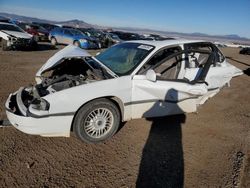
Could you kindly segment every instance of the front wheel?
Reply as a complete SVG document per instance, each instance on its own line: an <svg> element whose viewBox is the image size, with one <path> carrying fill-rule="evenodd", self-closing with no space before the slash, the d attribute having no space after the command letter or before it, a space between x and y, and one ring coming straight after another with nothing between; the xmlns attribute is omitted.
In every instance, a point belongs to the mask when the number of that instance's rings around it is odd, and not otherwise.
<svg viewBox="0 0 250 188"><path fill-rule="evenodd" d="M80 47L80 42L78 41L74 41L73 45L78 46L76 47Z"/></svg>
<svg viewBox="0 0 250 188"><path fill-rule="evenodd" d="M83 141L90 143L95 143L106 140L115 134L119 126L120 122L120 114L118 109L116 105L109 100L107 99L98 99L87 104L80 109L75 118L73 125L73 130L77 136L79 138Z"/></svg>
<svg viewBox="0 0 250 188"><path fill-rule="evenodd" d="M10 49L7 45L7 41L3 39L1 39L1 47L3 51L5 51Z"/></svg>

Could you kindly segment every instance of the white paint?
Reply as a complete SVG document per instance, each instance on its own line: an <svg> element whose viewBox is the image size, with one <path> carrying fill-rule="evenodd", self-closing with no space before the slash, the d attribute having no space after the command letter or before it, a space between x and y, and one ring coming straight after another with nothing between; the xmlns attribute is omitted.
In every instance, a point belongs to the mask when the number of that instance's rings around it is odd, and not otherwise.
<svg viewBox="0 0 250 188"><path fill-rule="evenodd" d="M132 119L144 117L152 117L170 115L196 111L198 106L205 103L205 101L220 91L220 88L230 81L233 76L242 74L243 72L225 61L217 67L211 67L208 73L206 80L209 84L209 86L197 83L193 84L183 82L155 80L155 73L151 71L146 75L135 75L143 65L148 60L161 48L171 46L180 46L183 50L183 44L187 43L202 42L200 41L174 40L168 40L166 41L133 41L145 45L153 45L154 49L129 76L115 77L113 79L103 80L81 85L53 93L43 97L50 105L49 111L42 111L36 110L29 106L29 110L34 114L38 116L62 113L75 112L82 106L88 102L97 98L114 97L119 100L122 109L122 120L125 121ZM19 116L7 111L7 116L11 123L19 130L29 134L35 134L45 136L69 136L71 123L73 119L73 115L61 116L50 116L43 118L34 118L27 116ZM84 50L74 46L68 46L57 53L48 60L35 76L40 77L42 72L60 63L63 58L91 56ZM178 78L180 79L187 78L192 81L198 73L198 68L185 68L183 61ZM5 105L8 110L9 105L10 95ZM208 91L209 88L213 89L218 87L218 89Z"/></svg>

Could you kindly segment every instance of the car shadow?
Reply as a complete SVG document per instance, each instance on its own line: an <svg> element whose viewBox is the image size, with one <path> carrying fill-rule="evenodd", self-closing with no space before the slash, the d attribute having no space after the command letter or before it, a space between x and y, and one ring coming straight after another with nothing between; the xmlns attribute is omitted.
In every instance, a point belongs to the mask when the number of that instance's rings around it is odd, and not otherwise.
<svg viewBox="0 0 250 188"><path fill-rule="evenodd" d="M185 113L184 114L176 115L168 116L157 118L148 118L147 120L151 121L152 123L148 138L143 149L142 156L139 169L139 173L137 178L136 187L183 187L184 181L184 164L182 142L182 132L181 128L183 123L185 123L186 117ZM160 104L156 104L149 110L156 110L156 106Z"/></svg>
<svg viewBox="0 0 250 188"><path fill-rule="evenodd" d="M38 43L36 51L42 51L53 50L57 49L57 47L48 43Z"/></svg>
<svg viewBox="0 0 250 188"><path fill-rule="evenodd" d="M243 65L248 66L250 67L250 64L248 64L244 62L242 62L231 57L226 57L226 58L231 60L235 62ZM246 68L248 69L243 70L243 73L247 75L248 76L250 76L250 68Z"/></svg>

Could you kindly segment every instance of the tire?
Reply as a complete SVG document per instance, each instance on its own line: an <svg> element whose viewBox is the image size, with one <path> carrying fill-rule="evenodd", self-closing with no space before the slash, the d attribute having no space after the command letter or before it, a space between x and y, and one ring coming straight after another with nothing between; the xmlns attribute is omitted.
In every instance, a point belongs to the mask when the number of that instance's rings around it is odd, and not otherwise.
<svg viewBox="0 0 250 188"><path fill-rule="evenodd" d="M80 42L78 41L74 41L73 44L74 45L78 47L80 47Z"/></svg>
<svg viewBox="0 0 250 188"><path fill-rule="evenodd" d="M37 42L39 42L39 36L38 35L34 35L34 40Z"/></svg>
<svg viewBox="0 0 250 188"><path fill-rule="evenodd" d="M6 51L10 49L7 45L7 41L3 39L1 41L1 47L3 51Z"/></svg>
<svg viewBox="0 0 250 188"><path fill-rule="evenodd" d="M111 137L117 132L120 122L120 114L118 109L116 105L109 100L107 99L97 99L83 106L78 112L75 117L73 124L73 130L77 137L81 140L88 143L97 143L106 140Z"/></svg>
<svg viewBox="0 0 250 188"><path fill-rule="evenodd" d="M52 37L51 39L51 43L54 47L55 46L57 45L57 41L55 37Z"/></svg>

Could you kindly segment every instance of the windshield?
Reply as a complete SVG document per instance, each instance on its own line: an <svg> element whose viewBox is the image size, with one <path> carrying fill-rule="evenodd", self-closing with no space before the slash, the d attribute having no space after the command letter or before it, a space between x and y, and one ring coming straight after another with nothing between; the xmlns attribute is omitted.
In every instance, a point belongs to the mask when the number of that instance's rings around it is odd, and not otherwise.
<svg viewBox="0 0 250 188"><path fill-rule="evenodd" d="M114 46L110 48L96 56L96 59L103 63L105 65L116 74L119 76L126 75L130 74L142 61L154 48L154 46L135 43L123 43Z"/></svg>
<svg viewBox="0 0 250 188"><path fill-rule="evenodd" d="M14 25L9 25L5 24L7 25L3 24L0 24L0 30L15 31L20 32L24 32L22 29Z"/></svg>

